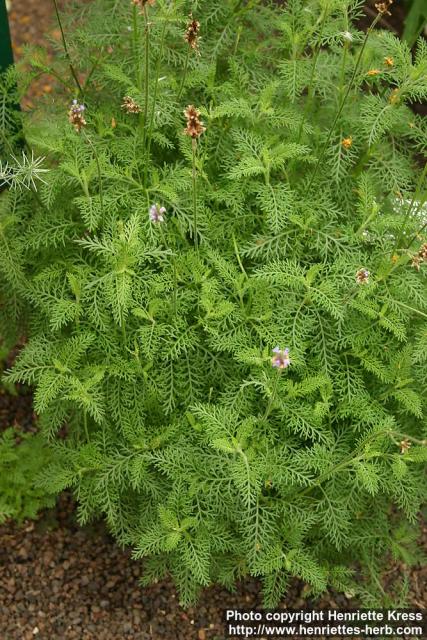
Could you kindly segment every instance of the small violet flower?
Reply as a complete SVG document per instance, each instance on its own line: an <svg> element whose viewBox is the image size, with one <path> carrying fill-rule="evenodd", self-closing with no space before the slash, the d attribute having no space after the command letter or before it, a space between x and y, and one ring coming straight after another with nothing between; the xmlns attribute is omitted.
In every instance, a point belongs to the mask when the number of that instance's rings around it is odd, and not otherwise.
<svg viewBox="0 0 427 640"><path fill-rule="evenodd" d="M77 100L78 99L74 99L71 105L68 113L68 117L70 124L72 124L77 132L80 132L82 128L87 124L84 115L85 108L84 104L79 104Z"/></svg>
<svg viewBox="0 0 427 640"><path fill-rule="evenodd" d="M275 368L284 369L288 367L291 363L289 356L289 351L288 347L283 350L276 346L273 350L273 355L271 361L273 367Z"/></svg>
<svg viewBox="0 0 427 640"><path fill-rule="evenodd" d="M158 204L154 204L150 207L149 212L149 217L151 221L155 224L162 223L165 221L164 214L166 213L166 209L163 205L160 208Z"/></svg>

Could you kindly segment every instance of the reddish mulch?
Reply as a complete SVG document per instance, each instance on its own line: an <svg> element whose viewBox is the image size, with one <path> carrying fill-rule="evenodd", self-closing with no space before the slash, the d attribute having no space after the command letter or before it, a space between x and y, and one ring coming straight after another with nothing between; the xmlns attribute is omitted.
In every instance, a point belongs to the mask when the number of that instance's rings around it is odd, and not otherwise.
<svg viewBox="0 0 427 640"><path fill-rule="evenodd" d="M47 61L51 61L55 52L51 41L61 42L61 34L55 19L54 6L52 0L10 0L9 20L14 57L16 62L20 60L27 46L34 45L41 47L47 53ZM28 95L23 102L24 108L30 108L34 106L32 100L52 92L55 85L54 77L44 74L33 82ZM58 0L58 5L60 9L66 6L66 0Z"/></svg>

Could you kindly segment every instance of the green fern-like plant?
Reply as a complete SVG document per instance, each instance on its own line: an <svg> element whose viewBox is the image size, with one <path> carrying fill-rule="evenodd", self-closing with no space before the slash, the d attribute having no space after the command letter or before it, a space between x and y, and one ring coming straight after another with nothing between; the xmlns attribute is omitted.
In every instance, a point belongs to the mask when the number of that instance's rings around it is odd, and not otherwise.
<svg viewBox="0 0 427 640"><path fill-rule="evenodd" d="M25 137L32 151L32 181L25 183L11 158L8 191L1 196L0 226L10 251L0 260L3 288L16 302L16 316L25 320L30 339L7 378L33 385L42 432L54 451L54 460L39 476L40 486L53 492L72 487L77 498L80 522L103 516L120 544L133 546L135 558L144 558L145 582L172 574L184 604L194 601L200 588L218 582L230 588L245 575L261 577L266 605L273 606L285 593L290 576L301 577L317 595L329 586L359 592L366 601L384 602L378 579L384 557L410 546L425 488L427 348L426 233L426 123L410 109L427 95L427 46L421 40L413 56L405 43L377 28L380 13L366 34L354 28L362 3L357 0L292 0L283 8L258 2L166 2L125 4L104 0L90 3L63 25L66 50L55 71L63 89L24 119ZM47 70L41 51L32 57L35 73ZM363 582L354 580L355 566L362 566ZM65 422L67 439L56 437Z"/></svg>
<svg viewBox="0 0 427 640"><path fill-rule="evenodd" d="M37 483L37 477L45 466L51 462L52 454L44 439L40 434L23 433L12 427L5 430L0 436L0 522L10 518L22 523L26 519L35 518L42 509L52 507L55 503L56 496L54 492L41 488Z"/></svg>

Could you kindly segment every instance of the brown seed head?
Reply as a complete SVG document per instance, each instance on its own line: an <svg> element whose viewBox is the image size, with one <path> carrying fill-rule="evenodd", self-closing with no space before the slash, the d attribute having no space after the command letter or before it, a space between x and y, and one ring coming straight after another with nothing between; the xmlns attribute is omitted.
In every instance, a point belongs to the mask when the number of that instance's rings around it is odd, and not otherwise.
<svg viewBox="0 0 427 640"><path fill-rule="evenodd" d="M358 270L356 274L356 282L359 284L367 284L369 281L370 273L367 269L363 268L359 270Z"/></svg>
<svg viewBox="0 0 427 640"><path fill-rule="evenodd" d="M418 254L420 256L423 261L427 262L427 243L424 243L421 247Z"/></svg>
<svg viewBox="0 0 427 640"><path fill-rule="evenodd" d="M418 271L420 271L420 265L422 261L420 257L418 255L414 255L412 258L411 265L413 267Z"/></svg>
<svg viewBox="0 0 427 640"><path fill-rule="evenodd" d="M144 8L147 4L151 6L152 6L155 4L155 0L131 0L131 4L132 4L140 8L141 14L144 10Z"/></svg>
<svg viewBox="0 0 427 640"><path fill-rule="evenodd" d="M68 114L68 119L70 123L74 126L75 130L79 133L83 127L87 124L84 116L84 112L85 108L83 104L78 104L78 100L73 100L70 108Z"/></svg>
<svg viewBox="0 0 427 640"><path fill-rule="evenodd" d="M353 143L353 139L352 136L351 136L344 138L341 142L342 146L346 149L350 149Z"/></svg>
<svg viewBox="0 0 427 640"><path fill-rule="evenodd" d="M129 114L137 114L141 112L141 108L131 96L125 96L124 98L123 96L123 101L121 106L124 111Z"/></svg>
<svg viewBox="0 0 427 640"><path fill-rule="evenodd" d="M187 119L187 125L184 130L184 134L189 136L194 139L196 139L206 130L199 118L201 113L192 105L188 105L184 111L184 114Z"/></svg>
<svg viewBox="0 0 427 640"><path fill-rule="evenodd" d="M393 0L385 0L383 1L375 3L375 7L380 14L385 15L391 15L391 13L389 10L392 4L393 4Z"/></svg>
<svg viewBox="0 0 427 640"><path fill-rule="evenodd" d="M198 44L199 38L200 24L197 20L193 19L192 15L190 15L190 20L187 25L187 29L185 33L184 38L189 45L193 50L198 51Z"/></svg>
<svg viewBox="0 0 427 640"><path fill-rule="evenodd" d="M420 270L420 266L423 262L427 262L427 243L424 243L420 248L418 252L412 258L412 266L418 271Z"/></svg>
<svg viewBox="0 0 427 640"><path fill-rule="evenodd" d="M400 442L400 448L401 454L406 454L411 446L411 442L406 438Z"/></svg>

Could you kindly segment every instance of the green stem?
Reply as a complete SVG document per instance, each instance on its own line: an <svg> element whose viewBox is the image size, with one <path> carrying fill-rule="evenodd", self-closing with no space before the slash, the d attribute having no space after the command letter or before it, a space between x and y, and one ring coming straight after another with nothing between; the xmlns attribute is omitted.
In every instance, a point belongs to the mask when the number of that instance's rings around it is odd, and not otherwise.
<svg viewBox="0 0 427 640"><path fill-rule="evenodd" d="M405 248L407 250L424 230L427 228L427 221L416 233L412 238L411 240Z"/></svg>
<svg viewBox="0 0 427 640"><path fill-rule="evenodd" d="M370 26L367 31L361 48L350 80L344 96L341 101L340 105L328 133L327 138L323 146L308 186L307 191L310 191L312 185L316 177L333 134L336 125L341 115L357 74L370 35L381 17L380 12L378 14Z"/></svg>
<svg viewBox="0 0 427 640"><path fill-rule="evenodd" d="M95 146L85 131L83 129L85 138L86 139L94 154L95 162L96 162L98 179L101 210L102 215L104 211L103 193L102 178L101 171L98 154Z"/></svg>
<svg viewBox="0 0 427 640"><path fill-rule="evenodd" d="M154 121L157 98L159 79L160 71L160 67L163 55L164 42L165 38L166 30L166 19L164 21L161 34L161 38L160 49L156 67L156 79L153 96L152 103L152 107L150 117L150 121L148 131L147 150L147 154L145 166L144 171L144 185L148 184L147 183L147 178L148 164L150 160L150 154Z"/></svg>
<svg viewBox="0 0 427 640"><path fill-rule="evenodd" d="M147 131L146 131L148 116L148 107L149 85L149 40L150 42L149 33L149 26L147 8L146 4L144 4L144 11L145 33L145 66L144 89L144 107L143 130L143 147L146 152L146 137ZM146 165L147 163L147 157L146 159ZM145 182L143 186L146 186Z"/></svg>
<svg viewBox="0 0 427 640"><path fill-rule="evenodd" d="M185 61L184 70L179 90L177 98L178 103L179 102L182 96L182 94L184 87L187 73L190 54L190 48L188 48L186 57Z"/></svg>
<svg viewBox="0 0 427 640"><path fill-rule="evenodd" d="M63 46L64 50L69 66L72 76L75 82L79 92L82 97L83 95L83 90L80 83L77 75L71 60L62 24L57 3L57 0L53 0L58 25L60 29Z"/></svg>
<svg viewBox="0 0 427 640"><path fill-rule="evenodd" d="M348 456L348 457L330 469L321 474L318 477L312 485L300 490L293 494L292 498L299 497L308 493L314 488L317 487L332 474L350 465L354 462L365 459L369 459L375 457L384 457L389 455L381 452L370 452L366 453ZM373 439L383 435L388 435L391 437L394 435L401 438L405 438L425 446L427 441L423 440L422 441L415 439L410 436L389 429L384 431L371 434L367 439L364 444L365 445Z"/></svg>
<svg viewBox="0 0 427 640"><path fill-rule="evenodd" d="M241 260L237 243L235 236L233 231L232 237L233 241L233 244L235 252L239 266L242 272L246 278L248 277Z"/></svg>
<svg viewBox="0 0 427 640"><path fill-rule="evenodd" d="M198 241L197 218L197 192L196 159L196 155L197 141L194 137L192 140L192 189L193 211L194 237L194 242L197 254L198 252Z"/></svg>
<svg viewBox="0 0 427 640"><path fill-rule="evenodd" d="M281 371L282 370L278 369L276 371L276 375L274 381L272 390L266 409L262 419L265 421L269 416L273 407L273 404L276 398L278 384L280 376Z"/></svg>
<svg viewBox="0 0 427 640"><path fill-rule="evenodd" d="M139 39L138 18L138 14L137 5L133 5L133 31L132 29L133 37L133 45L135 62L136 74L136 83L138 88L141 93L143 86L142 77L142 70L140 62L139 49Z"/></svg>
<svg viewBox="0 0 427 640"><path fill-rule="evenodd" d="M121 327L122 335L123 345L126 350L127 342L126 321L123 317L122 320Z"/></svg>
<svg viewBox="0 0 427 640"><path fill-rule="evenodd" d="M177 274L176 263L176 259L174 256L173 261L173 281L174 285L173 294L173 312L174 316L176 316L177 304Z"/></svg>
<svg viewBox="0 0 427 640"><path fill-rule="evenodd" d="M342 99L343 93L344 92L345 78L346 65L348 49L350 44L346 41L344 45L344 50L340 75L340 79L339 92L340 99Z"/></svg>
<svg viewBox="0 0 427 640"><path fill-rule="evenodd" d="M314 86L314 78L317 66L317 64L321 48L321 38L323 34L324 25L326 20L326 11L325 11L322 18L320 27L319 36L319 42L316 48L311 71L308 87L308 92L307 99L304 110L303 115L298 132L297 143L300 143L304 125L306 121L309 109L310 109L313 100Z"/></svg>
<svg viewBox="0 0 427 640"><path fill-rule="evenodd" d="M85 433L86 441L89 442L89 435L87 417L87 413L84 409L83 414L84 432Z"/></svg>
<svg viewBox="0 0 427 640"><path fill-rule="evenodd" d="M99 65L99 64L104 52L102 46L101 49L99 56L98 56L93 64L91 69L86 79L83 88L84 92L85 91L89 85L91 79L95 71Z"/></svg>

